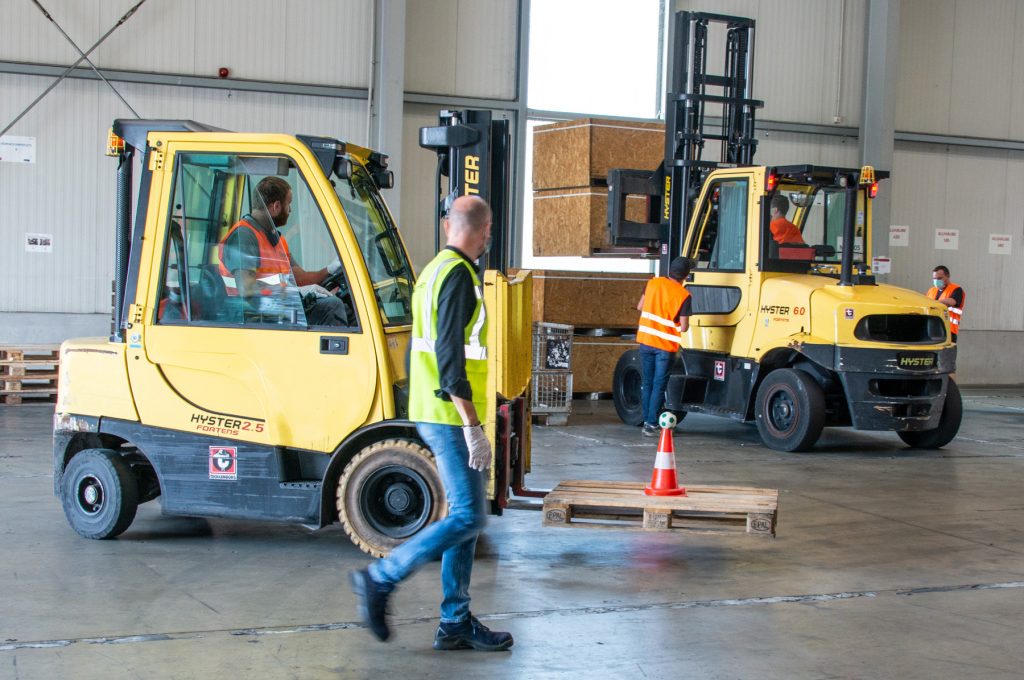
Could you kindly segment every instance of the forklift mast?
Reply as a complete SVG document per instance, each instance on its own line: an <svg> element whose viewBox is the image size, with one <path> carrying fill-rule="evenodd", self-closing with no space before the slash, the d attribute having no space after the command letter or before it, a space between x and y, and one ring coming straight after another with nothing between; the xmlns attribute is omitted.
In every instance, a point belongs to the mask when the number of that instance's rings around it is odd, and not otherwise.
<svg viewBox="0 0 1024 680"><path fill-rule="evenodd" d="M715 168L752 164L757 142L754 136L755 112L764 102L751 99L752 92L755 20L708 13L683 11L674 15L669 34L670 49L666 103L665 163L656 170L611 169L608 174L609 195L608 224L613 251L659 257L659 275L665 275L672 259L681 253L694 202L708 173ZM708 34L710 24L723 24L726 28L725 70L723 75L708 74ZM626 195L639 195L648 198L647 222L641 223L624 220ZM714 127L705 118L707 103L722 105L721 126ZM719 160L710 160L702 157L706 140L720 141Z"/></svg>
<svg viewBox="0 0 1024 680"><path fill-rule="evenodd" d="M494 119L491 111L482 110L443 111L439 115L439 126L420 128L420 147L436 151L438 158L436 180L437 210L435 224L435 253L441 249L441 220L445 218L454 200L462 195L478 195L489 203L493 215L491 247L478 264L487 269L494 269L504 273L511 264L511 248L514 242L509 215L510 145L509 120ZM442 177L447 177L447 193L442 189Z"/></svg>

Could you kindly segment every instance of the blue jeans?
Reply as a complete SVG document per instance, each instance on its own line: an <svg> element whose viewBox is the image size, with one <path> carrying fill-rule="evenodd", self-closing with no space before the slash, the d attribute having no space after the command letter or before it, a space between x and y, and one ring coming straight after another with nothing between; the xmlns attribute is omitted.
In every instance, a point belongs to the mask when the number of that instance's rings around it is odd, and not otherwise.
<svg viewBox="0 0 1024 680"><path fill-rule="evenodd" d="M448 502L448 516L428 526L394 549L388 556L370 565L369 574L374 581L389 590L427 563L441 557L441 576L443 599L440 609L441 623L459 623L468 619L470 598L468 593L477 537L486 524L484 473L470 469L468 462L468 449L460 427L425 423L416 423L417 432L433 453Z"/></svg>
<svg viewBox="0 0 1024 680"><path fill-rule="evenodd" d="M675 353L640 344L639 351L641 359L642 377L641 400L644 424L657 425L658 416L663 404L669 369Z"/></svg>

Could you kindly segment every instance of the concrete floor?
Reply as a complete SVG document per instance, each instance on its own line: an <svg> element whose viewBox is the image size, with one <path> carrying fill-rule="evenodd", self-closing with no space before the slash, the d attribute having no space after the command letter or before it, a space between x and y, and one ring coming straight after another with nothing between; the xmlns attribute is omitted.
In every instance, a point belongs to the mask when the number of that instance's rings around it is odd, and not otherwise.
<svg viewBox="0 0 1024 680"><path fill-rule="evenodd" d="M539 513L516 511L492 520L480 544L474 577L474 612L491 627L513 631L517 642L510 653L435 652L430 649L438 601L436 563L402 586L393 600L397 639L377 644L360 625L343 575L366 562L337 526L313 533L296 526L162 517L157 502L142 506L133 526L116 541L87 541L72 533L51 490L50 406L0 407L0 678L382 678L579 678L662 677L701 678L1024 678L1024 499L1024 390L965 390L965 421L959 438L942 452L908 451L894 435L829 431L812 454L780 454L761 447L754 427L691 414L675 443L684 483L740 484L780 488L779 538L638 533L541 528ZM549 486L563 479L645 480L651 473L654 445L615 420L608 402L581 402L568 427L535 428L533 487Z"/></svg>

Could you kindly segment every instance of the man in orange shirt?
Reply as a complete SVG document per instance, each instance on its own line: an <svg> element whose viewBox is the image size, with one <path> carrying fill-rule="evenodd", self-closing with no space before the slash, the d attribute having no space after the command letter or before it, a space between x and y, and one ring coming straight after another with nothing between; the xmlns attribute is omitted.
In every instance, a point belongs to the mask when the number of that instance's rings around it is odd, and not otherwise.
<svg viewBox="0 0 1024 680"><path fill-rule="evenodd" d="M789 208L789 201L782 193L776 193L770 200L770 212L771 218L770 229L775 242L779 244L791 244L806 245L799 228L786 218Z"/></svg>
<svg viewBox="0 0 1024 680"><path fill-rule="evenodd" d="M642 377L641 400L644 420L643 431L644 436L659 436L658 416L663 404L669 369L681 343L681 334L688 331L688 318L691 313L691 297L683 283L689 275L692 264L688 258L678 256L670 264L668 277L654 277L648 282L644 293L637 306L641 313L637 335L641 360Z"/></svg>

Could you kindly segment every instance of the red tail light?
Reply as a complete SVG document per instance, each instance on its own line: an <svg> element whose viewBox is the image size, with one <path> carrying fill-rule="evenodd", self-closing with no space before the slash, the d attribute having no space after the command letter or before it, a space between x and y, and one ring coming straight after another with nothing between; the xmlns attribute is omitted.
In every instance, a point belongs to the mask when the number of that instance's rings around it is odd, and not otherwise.
<svg viewBox="0 0 1024 680"><path fill-rule="evenodd" d="M871 199L875 198L878 192L879 186L877 180L869 186L868 190L868 194Z"/></svg>
<svg viewBox="0 0 1024 680"><path fill-rule="evenodd" d="M778 180L777 176L773 173L771 173L767 176L766 187L766 192L770 192L774 190L777 184Z"/></svg>

